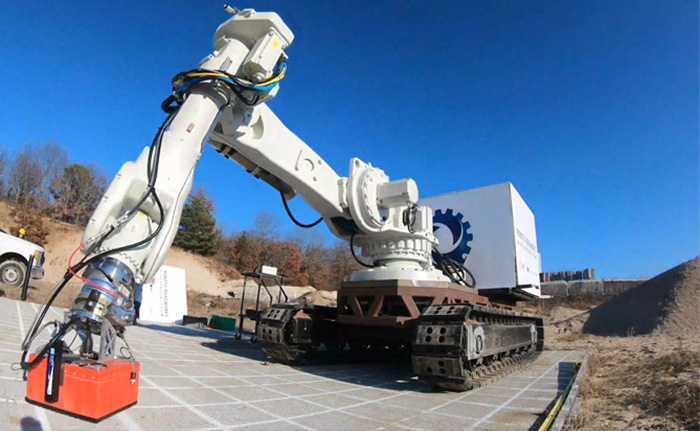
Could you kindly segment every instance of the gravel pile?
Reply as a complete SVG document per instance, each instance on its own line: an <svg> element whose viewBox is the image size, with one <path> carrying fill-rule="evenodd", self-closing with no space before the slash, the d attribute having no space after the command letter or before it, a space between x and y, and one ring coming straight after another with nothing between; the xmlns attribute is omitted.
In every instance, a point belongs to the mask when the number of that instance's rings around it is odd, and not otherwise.
<svg viewBox="0 0 700 431"><path fill-rule="evenodd" d="M681 264L619 295L591 310L583 328L583 333L608 336L627 336L659 333L671 335L692 334L700 334L700 256Z"/></svg>

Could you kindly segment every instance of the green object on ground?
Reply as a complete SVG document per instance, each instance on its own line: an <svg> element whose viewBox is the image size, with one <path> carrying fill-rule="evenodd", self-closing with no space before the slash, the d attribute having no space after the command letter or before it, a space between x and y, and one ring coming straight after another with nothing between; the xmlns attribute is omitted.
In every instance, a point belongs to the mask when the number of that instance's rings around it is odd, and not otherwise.
<svg viewBox="0 0 700 431"><path fill-rule="evenodd" d="M209 327L212 328L224 330L236 330L236 319L234 318L224 317L216 315L212 315L209 322Z"/></svg>

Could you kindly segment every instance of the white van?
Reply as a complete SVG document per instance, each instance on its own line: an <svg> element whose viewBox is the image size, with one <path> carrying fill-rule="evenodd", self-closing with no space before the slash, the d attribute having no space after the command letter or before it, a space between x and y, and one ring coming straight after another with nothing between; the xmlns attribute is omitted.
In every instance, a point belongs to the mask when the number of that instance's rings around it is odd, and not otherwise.
<svg viewBox="0 0 700 431"><path fill-rule="evenodd" d="M43 266L45 259L45 253L43 248L35 244L20 238L7 234L4 230L0 229L0 282L10 286L18 287L23 285L30 257L34 256L31 272L31 279L41 279L45 276Z"/></svg>

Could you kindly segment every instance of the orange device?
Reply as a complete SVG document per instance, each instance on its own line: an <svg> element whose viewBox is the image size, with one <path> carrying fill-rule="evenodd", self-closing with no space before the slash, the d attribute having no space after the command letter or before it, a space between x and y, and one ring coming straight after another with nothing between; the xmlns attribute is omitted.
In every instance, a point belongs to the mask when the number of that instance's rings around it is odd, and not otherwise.
<svg viewBox="0 0 700 431"><path fill-rule="evenodd" d="M109 359L99 364L80 360L62 360L60 349L52 351L35 366L28 371L26 400L30 403L35 404L91 421L97 422L137 403L138 391L139 362L135 363L135 380L131 382L132 362L124 359ZM31 362L36 355L30 355Z"/></svg>

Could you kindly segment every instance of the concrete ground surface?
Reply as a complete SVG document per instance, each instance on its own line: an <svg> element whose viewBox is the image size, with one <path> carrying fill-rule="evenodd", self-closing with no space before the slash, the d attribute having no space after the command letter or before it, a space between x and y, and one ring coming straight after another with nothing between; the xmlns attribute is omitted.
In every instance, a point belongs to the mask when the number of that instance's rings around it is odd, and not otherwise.
<svg viewBox="0 0 700 431"><path fill-rule="evenodd" d="M138 404L95 424L29 404L25 401L26 383L21 372L13 364L19 361L21 340L31 324L39 305L0 298L0 428L11 430L193 430L239 429L244 430L365 430L390 431L423 430L536 430L544 412L570 380L574 371L574 363L583 357L584 351L546 351L531 365L485 387L464 393L435 392L414 378L409 362L337 363L328 365L288 366L269 361L255 344L236 340L229 333L158 324L145 324L127 329L127 338L141 367ZM51 309L46 320L62 319L63 309ZM49 337L47 332L36 346Z"/></svg>

